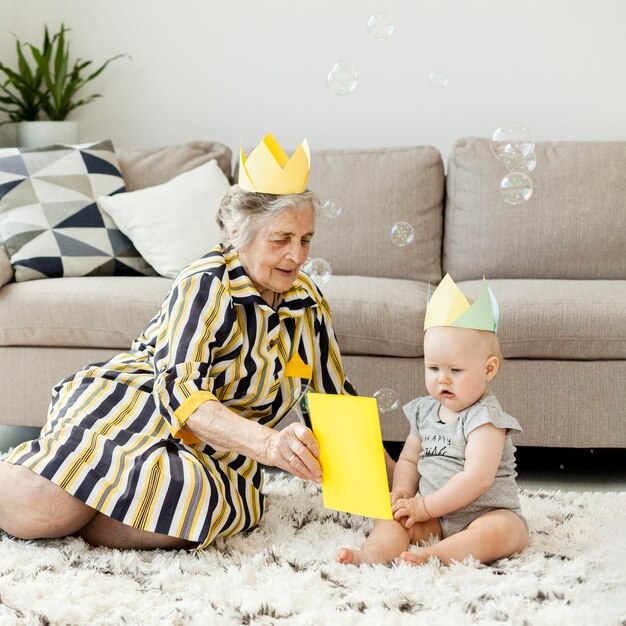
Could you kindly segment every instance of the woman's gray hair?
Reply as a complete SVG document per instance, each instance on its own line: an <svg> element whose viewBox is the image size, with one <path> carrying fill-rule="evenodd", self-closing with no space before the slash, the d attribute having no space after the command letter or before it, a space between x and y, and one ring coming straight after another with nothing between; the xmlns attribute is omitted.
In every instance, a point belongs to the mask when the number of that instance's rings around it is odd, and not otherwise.
<svg viewBox="0 0 626 626"><path fill-rule="evenodd" d="M315 192L308 190L298 194L279 195L253 192L248 192L235 184L222 201L217 212L216 219L221 232L222 243L233 245L237 249L245 249L254 239L259 230L275 217L288 210L301 210L309 208L313 208L315 215L319 210L320 203L319 198Z"/></svg>

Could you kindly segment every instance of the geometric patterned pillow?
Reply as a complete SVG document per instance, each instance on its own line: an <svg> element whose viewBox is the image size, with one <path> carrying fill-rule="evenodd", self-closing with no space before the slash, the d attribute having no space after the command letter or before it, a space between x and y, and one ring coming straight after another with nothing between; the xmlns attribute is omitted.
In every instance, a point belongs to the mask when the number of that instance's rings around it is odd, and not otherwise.
<svg viewBox="0 0 626 626"><path fill-rule="evenodd" d="M124 184L112 142L108 140L80 145L60 145L31 149L10 148L0 149L0 244L4 244L15 271L15 281L22 281L50 277L105 275L156 275L154 271L139 254L130 241L115 225L112 219L99 210L95 199L101 195L111 195L125 191Z"/></svg>

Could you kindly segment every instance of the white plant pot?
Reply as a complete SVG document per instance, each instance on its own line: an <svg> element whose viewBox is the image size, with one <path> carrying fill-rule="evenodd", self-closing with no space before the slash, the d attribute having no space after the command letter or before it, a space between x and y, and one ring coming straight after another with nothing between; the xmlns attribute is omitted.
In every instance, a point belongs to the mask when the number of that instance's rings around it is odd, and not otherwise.
<svg viewBox="0 0 626 626"><path fill-rule="evenodd" d="M31 148L61 144L76 144L78 141L78 123L75 121L29 121L17 123L17 138L19 147Z"/></svg>

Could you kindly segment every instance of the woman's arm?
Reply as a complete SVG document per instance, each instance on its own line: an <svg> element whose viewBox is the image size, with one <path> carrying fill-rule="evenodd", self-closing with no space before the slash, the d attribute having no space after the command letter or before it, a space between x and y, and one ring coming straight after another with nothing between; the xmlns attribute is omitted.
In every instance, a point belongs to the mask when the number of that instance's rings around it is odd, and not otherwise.
<svg viewBox="0 0 626 626"><path fill-rule="evenodd" d="M219 451L232 452L243 455L266 465L278 467L304 479L321 482L321 468L317 459L319 455L319 445L312 432L301 423L294 423L280 431L269 428L251 420L239 416L217 401L211 400L202 404L186 418L184 428L197 438Z"/></svg>
<svg viewBox="0 0 626 626"><path fill-rule="evenodd" d="M230 295L221 280L220 267L214 273L205 272L179 277L162 308L161 315L157 321L155 355L155 400L174 437L189 445L206 443L218 450L242 454L267 465L277 466L305 479L318 480L321 473L317 458L319 447L312 433L301 424L294 424L279 432L242 417L220 403L212 392L211 366L216 349L230 342L238 331L237 321L232 309Z"/></svg>

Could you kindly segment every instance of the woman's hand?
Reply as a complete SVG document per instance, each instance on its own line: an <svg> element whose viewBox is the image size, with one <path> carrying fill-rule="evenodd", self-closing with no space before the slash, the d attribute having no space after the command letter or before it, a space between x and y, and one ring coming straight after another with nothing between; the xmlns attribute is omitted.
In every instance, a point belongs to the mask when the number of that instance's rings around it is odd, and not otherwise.
<svg viewBox="0 0 626 626"><path fill-rule="evenodd" d="M395 519L399 521L405 518L404 525L408 529L417 522L427 521L430 517L424 505L423 497L419 496L410 498L400 498L392 506L392 511Z"/></svg>
<svg viewBox="0 0 626 626"><path fill-rule="evenodd" d="M270 466L278 467L291 473L300 478L317 482L321 482L321 468L317 459L319 455L319 443L310 429L300 423L293 423L282 430L273 430L266 442L264 459L262 462Z"/></svg>

